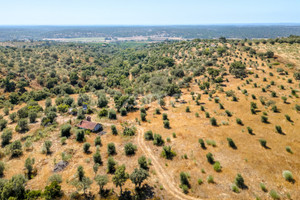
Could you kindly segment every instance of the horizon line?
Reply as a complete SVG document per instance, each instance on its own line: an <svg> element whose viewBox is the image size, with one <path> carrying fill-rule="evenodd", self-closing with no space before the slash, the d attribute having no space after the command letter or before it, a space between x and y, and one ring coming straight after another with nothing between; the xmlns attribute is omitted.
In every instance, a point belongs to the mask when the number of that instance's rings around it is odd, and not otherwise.
<svg viewBox="0 0 300 200"><path fill-rule="evenodd" d="M276 23L270 22L271 23L266 22L258 23L249 23L245 22L247 23L220 23L200 24L0 24L0 27L9 26L7 27L20 26L71 26L69 27L74 26L214 26L235 25L259 25L263 26L270 25L300 25L300 22L280 22Z"/></svg>

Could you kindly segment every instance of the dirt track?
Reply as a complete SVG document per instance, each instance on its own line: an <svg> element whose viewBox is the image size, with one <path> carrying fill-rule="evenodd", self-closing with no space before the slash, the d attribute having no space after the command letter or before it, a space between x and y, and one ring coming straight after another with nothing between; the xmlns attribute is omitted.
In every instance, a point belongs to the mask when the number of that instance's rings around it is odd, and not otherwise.
<svg viewBox="0 0 300 200"><path fill-rule="evenodd" d="M146 157L151 158L152 164L155 170L156 174L160 180L160 182L163 186L165 190L175 198L178 199L196 200L200 200L197 198L186 195L179 190L177 185L172 180L167 173L160 164L159 162L153 154L151 149L145 144L144 137L144 129L141 127L137 127L138 131L137 140L139 146L145 155Z"/></svg>

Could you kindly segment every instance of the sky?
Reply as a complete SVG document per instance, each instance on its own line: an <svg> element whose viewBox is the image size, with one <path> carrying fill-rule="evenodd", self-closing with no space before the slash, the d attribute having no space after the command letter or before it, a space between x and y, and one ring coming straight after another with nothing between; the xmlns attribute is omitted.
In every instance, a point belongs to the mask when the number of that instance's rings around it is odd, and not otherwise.
<svg viewBox="0 0 300 200"><path fill-rule="evenodd" d="M300 23L300 0L0 0L1 11L0 12L0 25L191 25L214 24L237 24L260 23Z"/></svg>

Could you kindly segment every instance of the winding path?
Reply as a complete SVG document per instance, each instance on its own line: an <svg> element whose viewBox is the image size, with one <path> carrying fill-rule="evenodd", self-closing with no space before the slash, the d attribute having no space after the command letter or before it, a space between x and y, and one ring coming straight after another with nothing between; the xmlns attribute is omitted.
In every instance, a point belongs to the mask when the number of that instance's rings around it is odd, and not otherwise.
<svg viewBox="0 0 300 200"><path fill-rule="evenodd" d="M184 194L178 187L178 186L172 179L164 169L153 153L151 149L146 145L144 138L144 128L143 128L139 126L137 127L138 133L136 139L139 147L147 158L151 158L152 165L154 168L157 176L160 180L160 182L165 190L176 199L181 200L201 200L201 199ZM101 123L107 126L110 126L114 124L106 123Z"/></svg>
<svg viewBox="0 0 300 200"><path fill-rule="evenodd" d="M152 152L152 150L145 144L144 137L144 129L141 127L137 127L138 131L137 140L139 146L145 155L146 157L151 158L152 164L156 172L156 174L160 180L160 182L163 186L165 190L175 198L177 199L196 200L200 200L200 199L190 196L186 195L180 190L178 188L177 184L170 178L168 174L160 164L160 163Z"/></svg>

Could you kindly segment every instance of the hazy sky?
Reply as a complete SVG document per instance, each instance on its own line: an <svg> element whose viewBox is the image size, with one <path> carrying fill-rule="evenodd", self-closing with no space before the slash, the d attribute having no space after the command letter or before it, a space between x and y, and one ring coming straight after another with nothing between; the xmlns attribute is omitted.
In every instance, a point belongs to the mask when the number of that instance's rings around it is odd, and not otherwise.
<svg viewBox="0 0 300 200"><path fill-rule="evenodd" d="M146 25L191 24L217 24L240 23L300 23L300 0L104 0L7 0L0 0L1 11L0 12L0 25Z"/></svg>

